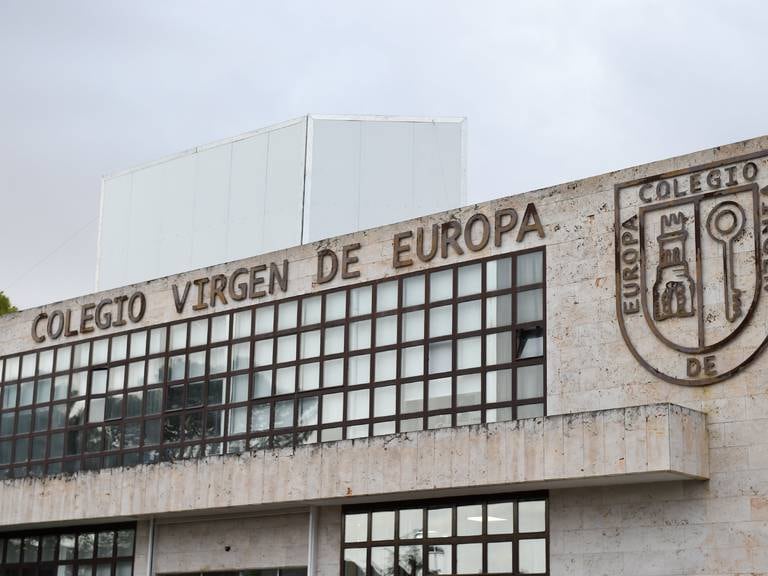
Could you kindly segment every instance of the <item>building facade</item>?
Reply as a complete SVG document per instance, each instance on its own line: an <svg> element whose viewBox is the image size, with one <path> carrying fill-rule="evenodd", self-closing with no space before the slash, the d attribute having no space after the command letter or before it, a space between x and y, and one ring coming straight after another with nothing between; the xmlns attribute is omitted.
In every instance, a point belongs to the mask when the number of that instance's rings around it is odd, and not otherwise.
<svg viewBox="0 0 768 576"><path fill-rule="evenodd" d="M768 406L765 345L768 329L768 138L760 138L588 179L27 310L0 319L0 571L7 576L292 575L448 575L459 574L647 575L768 573Z"/></svg>

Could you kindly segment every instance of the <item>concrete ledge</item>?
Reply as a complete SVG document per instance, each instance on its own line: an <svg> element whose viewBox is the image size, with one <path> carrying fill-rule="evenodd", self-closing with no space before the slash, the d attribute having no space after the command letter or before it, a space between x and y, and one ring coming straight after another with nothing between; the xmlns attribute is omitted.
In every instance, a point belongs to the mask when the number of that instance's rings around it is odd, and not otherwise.
<svg viewBox="0 0 768 576"><path fill-rule="evenodd" d="M419 432L204 459L81 473L72 476L4 481L0 488L0 526L127 518L165 514L203 513L234 509L302 506L311 503L351 502L391 496L412 498L428 492L433 496L471 491L516 491L546 488L708 478L708 447L705 414L668 403L635 407L561 415L516 421Z"/></svg>

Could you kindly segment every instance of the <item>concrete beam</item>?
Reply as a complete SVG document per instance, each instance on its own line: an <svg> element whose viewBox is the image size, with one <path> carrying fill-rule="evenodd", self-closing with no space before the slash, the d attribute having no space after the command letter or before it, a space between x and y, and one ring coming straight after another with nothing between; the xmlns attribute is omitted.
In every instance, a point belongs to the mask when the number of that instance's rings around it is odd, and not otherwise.
<svg viewBox="0 0 768 576"><path fill-rule="evenodd" d="M463 491L488 492L708 478L708 444L704 413L671 404L650 405L394 435L202 459L81 473L69 476L4 481L0 488L0 526L38 525L62 522L85 521L194 513L303 506L310 504L335 504L382 498L458 494Z"/></svg>

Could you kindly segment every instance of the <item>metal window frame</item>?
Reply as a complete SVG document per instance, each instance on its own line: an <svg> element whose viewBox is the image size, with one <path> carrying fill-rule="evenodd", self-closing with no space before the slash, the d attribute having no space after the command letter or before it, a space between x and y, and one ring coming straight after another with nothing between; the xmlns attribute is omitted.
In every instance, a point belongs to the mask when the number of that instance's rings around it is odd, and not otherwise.
<svg viewBox="0 0 768 576"><path fill-rule="evenodd" d="M429 430L431 418L449 418L449 426L456 427L461 413L479 413L481 423L486 422L489 409L509 409L516 420L518 407L534 404L547 411L546 247L538 247L448 264L230 310L144 327L111 335L0 357L0 365L5 371L8 358L18 358L18 379L1 382L1 390L17 385L14 406L5 410L0 403L0 415L13 414L13 434L0 437L0 446L11 441L10 464L0 464L0 478L38 476L210 455L323 441L323 434L338 434L338 439L348 439L351 426L367 426L365 437L372 437L379 423L392 423L395 433L406 431L402 421L422 420L415 429ZM263 368L271 371L271 395L255 399L255 345L262 341L271 341L272 364ZM543 387L542 396L517 401L516 367L542 365ZM534 290L542 290L542 320L517 324L517 294ZM489 404L487 396L486 374L499 370L512 370L511 399ZM541 282L517 286L517 258L537 252L542 254ZM466 374L480 374L480 401L475 405L457 406L457 378ZM508 295L512 302L509 325L487 328L487 299ZM113 394L122 397L119 418L89 423L90 402L103 397L106 404ZM512 341L508 361L491 365L486 362L488 335L510 333ZM451 399L449 408L429 410L428 381L442 378L451 378ZM451 342L451 370L438 373L429 373L429 344ZM480 337L480 365L459 369L457 343L459 339ZM519 333L531 329L541 331L542 356L517 359ZM452 305L451 333L431 338L429 333L430 309ZM459 304L479 300L481 308L480 329L459 333ZM123 367L121 389L93 393L93 372ZM48 428L18 433L19 412L48 407ZM488 290L487 263L510 258L509 287ZM452 297L430 303L431 274L452 270ZM481 267L480 291L459 296L459 269L476 265ZM348 419L347 395L355 390L369 390L368 417ZM395 414L375 417L375 389L395 385ZM421 381L423 406L416 412L402 412L402 385ZM375 374L375 353L395 351L395 378L377 381ZM423 312L423 333L419 339L403 342L403 315L416 311ZM403 351L413 346L422 346L422 373L406 377L403 373ZM323 396L342 392L342 419L323 424ZM396 317L396 343L376 346L378 318ZM366 347L350 351L351 325L361 321L370 321L370 341ZM379 284L397 282L397 306L380 311L376 308ZM317 423L299 427L299 405L305 397L317 397ZM423 303L405 305L405 284L414 277L424 278ZM369 377L363 383L349 384L351 360L367 355ZM342 385L325 388L325 362L341 359L343 367ZM301 358L301 334L319 330L319 356ZM292 427L275 428L275 406L282 401L293 401ZM325 355L327 328L344 328L343 352ZM300 388L301 366L318 363L318 385L305 391ZM303 302L320 296L320 321L302 325ZM270 417L268 430L251 430L253 407L269 405ZM329 295L345 293L344 317L326 320ZM287 335L296 339L295 358L278 363L278 340ZM370 288L370 310L352 316L352 293ZM293 366L293 392L277 394L277 370ZM248 392L246 399L231 401L232 378L247 374ZM208 404L209 383L220 379L226 382L226 395L222 403ZM248 344L248 367L232 370L232 346ZM255 334L257 310L272 308L272 331ZM250 311L249 335L234 338L234 315ZM203 382L203 404L187 407L186 397L190 383ZM226 346L225 371L211 375L211 351ZM189 379L190 354L205 352L204 374ZM143 361L142 386L128 389L130 366ZM190 347L193 321L206 323L206 341ZM177 355L184 355L184 378L170 380L170 361ZM184 438L184 422L189 418L200 418L201 428L198 437ZM235 409L245 409L245 432L230 433ZM45 403L36 402L36 382L50 379L50 393ZM181 408L168 409L169 390L183 384ZM127 416L129 394L141 392L141 414ZM35 375L21 378L24 355L35 353ZM20 406L20 385L33 382L32 404ZM54 352L50 374L40 374L40 355L50 350ZM45 438L45 457L31 461L34 438ZM175 326L184 326L185 347L172 347L171 336ZM55 380L63 375L68 379L66 398L55 399ZM214 340L213 327L218 318L228 318L225 338ZM164 442L167 424L179 421L179 439L174 442ZM290 327L280 327L280 312L296 302ZM63 406L66 414L63 428L51 428L53 411ZM111 359L114 339L125 339L125 354L119 359ZM106 361L93 362L96 342L106 342ZM150 395L161 394L160 410L150 410ZM85 374L84 388L73 395L77 374ZM150 379L152 364L160 360L160 378ZM70 411L82 404L81 421L70 419ZM128 446L128 433L138 429L138 441ZM63 445L61 455L51 453L54 439ZM163 351L153 350L154 334L162 341ZM209 417L218 423L218 432L209 431ZM87 348L85 367L78 357ZM25 455L16 455L16 446L26 449ZM59 371L59 354L67 360ZM159 444L151 441L157 433Z"/></svg>
<svg viewBox="0 0 768 576"><path fill-rule="evenodd" d="M419 500L347 505L342 508L342 519L340 531L340 550L339 563L341 576L345 576L345 565L344 556L347 549L367 549L366 576L375 574L371 566L372 548L381 547L393 547L395 551L393 576L408 576L408 573L401 570L399 560L399 548L405 546L422 546L422 576L430 575L427 552L430 545L450 546L452 553L452 575L462 576L456 569L456 545L482 543L482 574L488 574L488 543L505 542L512 542L514 546L513 559L513 571L505 573L492 573L499 576L515 576L519 574L519 544L520 540L545 539L546 572L534 573L540 576L548 576L550 572L550 508L548 491L514 493L435 498ZM502 502L514 503L514 532L505 534L488 534L487 505ZM545 530L540 532L527 532L523 533L519 531L519 505L522 501L545 501ZM481 505L483 517L480 535L458 536L457 525L457 508L469 505ZM446 508L451 508L452 535L445 537L428 537L428 510ZM401 510L422 509L422 537L410 539L399 537L399 523ZM395 524L394 539L388 540L372 540L372 512L393 511ZM367 514L367 540L345 543L346 519L348 514Z"/></svg>
<svg viewBox="0 0 768 576"><path fill-rule="evenodd" d="M50 567L55 575L60 566L71 566L72 576L78 576L80 566L90 566L92 576L96 576L94 570L95 566L109 563L112 576L117 576L117 561L131 560L131 576L134 572L137 526L135 522L123 523L69 526L52 529L38 529L8 532L0 532L0 568L7 570L15 570L20 574L26 574L31 568L41 573L41 567ZM133 530L133 541L130 555L118 555L118 540L115 533L124 530ZM98 557L98 534L102 532L113 532L112 553L109 557ZM94 548L93 556L89 558L79 558L79 548L78 543L80 535L92 533L95 535L93 544ZM58 559L61 536L74 536L73 558L65 560ZM20 562L7 563L7 541L17 538L22 539L22 547L20 551ZM23 542L30 537L38 537L37 557L35 561L24 561L24 555ZM54 560L43 561L42 556L42 539L47 536L53 536L57 538L54 553Z"/></svg>

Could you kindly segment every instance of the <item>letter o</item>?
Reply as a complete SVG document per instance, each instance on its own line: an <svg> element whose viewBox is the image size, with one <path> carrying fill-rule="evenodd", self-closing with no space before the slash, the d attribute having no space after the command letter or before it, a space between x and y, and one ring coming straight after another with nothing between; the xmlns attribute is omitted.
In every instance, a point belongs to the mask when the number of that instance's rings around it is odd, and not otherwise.
<svg viewBox="0 0 768 576"><path fill-rule="evenodd" d="M479 251L486 247L490 237L490 223L487 217L481 213L477 213L469 218L465 226L464 235L466 246L472 251ZM482 227L482 234L479 243L475 243L472 237L472 229L476 222L480 222Z"/></svg>
<svg viewBox="0 0 768 576"><path fill-rule="evenodd" d="M638 251L633 248L626 250L622 252L622 260L625 264L629 265L633 265L637 262L638 258Z"/></svg>
<svg viewBox="0 0 768 576"><path fill-rule="evenodd" d="M60 310L56 310L48 317L47 328L47 333L49 338L54 340L60 337L63 331L64 327L64 313ZM55 327L55 321L58 321L58 325Z"/></svg>
<svg viewBox="0 0 768 576"><path fill-rule="evenodd" d="M146 310L146 299L144 294L140 291L134 293L130 298L128 304L128 316L130 321L134 323L141 321ZM135 309L135 305L138 300L139 308L138 313Z"/></svg>
<svg viewBox="0 0 768 576"><path fill-rule="evenodd" d="M758 173L758 169L757 165L753 162L747 162L743 168L743 176L745 180L750 181L754 181L756 178Z"/></svg>

